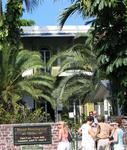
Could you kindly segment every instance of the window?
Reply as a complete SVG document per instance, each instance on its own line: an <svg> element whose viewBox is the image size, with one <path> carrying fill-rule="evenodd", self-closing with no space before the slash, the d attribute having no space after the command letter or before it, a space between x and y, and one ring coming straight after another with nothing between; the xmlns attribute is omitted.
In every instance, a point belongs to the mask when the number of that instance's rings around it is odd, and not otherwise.
<svg viewBox="0 0 127 150"><path fill-rule="evenodd" d="M51 51L50 50L46 48L42 48L40 52L41 52L43 62L46 64L49 60L51 57ZM46 71L50 71L46 69L48 68L44 68L45 73Z"/></svg>

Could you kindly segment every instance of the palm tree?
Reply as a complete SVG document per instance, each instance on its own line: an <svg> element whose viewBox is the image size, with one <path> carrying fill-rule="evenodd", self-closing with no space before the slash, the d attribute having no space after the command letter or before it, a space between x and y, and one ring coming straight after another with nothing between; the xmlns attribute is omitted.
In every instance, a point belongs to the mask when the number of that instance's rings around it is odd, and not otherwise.
<svg viewBox="0 0 127 150"><path fill-rule="evenodd" d="M23 4L24 1L27 11L29 11L35 8L39 3L39 1L35 0L22 0L20 1L18 0L18 2ZM0 0L0 19L3 14L2 0ZM15 1L11 0L7 0L7 4L8 2L12 2L12 3Z"/></svg>
<svg viewBox="0 0 127 150"><path fill-rule="evenodd" d="M123 108L123 112L121 113L127 113L126 111L127 101L127 92L126 94L127 89L126 78L127 74L126 69L127 63L126 59L127 35L127 1L125 0L120 1L118 0L113 0L109 1L103 0L72 0L72 5L73 3L75 7L78 2L83 6L84 10L83 14L84 14L86 19L86 17L93 17L96 19L92 20L92 25L94 28L92 34L94 41L94 45L93 45L96 50L98 54L98 61L100 62L100 66L103 71L106 72L107 77L108 77L112 84L112 91L113 95L112 98L114 109L115 114L117 114L117 106L118 102ZM74 13L76 9L74 9L71 9L71 6L66 9L65 9L60 18L60 23L62 27L64 23L69 16ZM80 8L79 8L76 10L80 10Z"/></svg>
<svg viewBox="0 0 127 150"><path fill-rule="evenodd" d="M77 99L84 100L86 96L90 93L92 88L93 88L92 81L92 72L94 72L97 67L96 60L96 56L95 56L90 48L90 47L80 44L76 44L78 45L75 45L69 49L63 52L62 52L57 55L52 57L48 65L50 66L54 63L56 59L61 58L62 60L61 66L60 69L58 77L62 72L72 71L72 75L61 78L63 79L59 81L55 81L57 82L53 95L57 100L59 102L63 101L64 105L67 101L68 104L68 100L72 97L77 97Z"/></svg>
<svg viewBox="0 0 127 150"><path fill-rule="evenodd" d="M97 3L95 0L94 2L90 0L85 0L87 1L81 0L71 0L71 5L69 7L65 8L63 12L60 14L59 19L59 23L61 27L62 28L65 23L67 19L75 13L79 13L82 17L84 20L84 24L86 21L86 24L90 23L95 21L96 13L94 13L94 9L93 8L98 4L98 0Z"/></svg>
<svg viewBox="0 0 127 150"><path fill-rule="evenodd" d="M59 18L59 22L61 23L59 23L61 27L62 28L67 19L72 15L77 12L82 15L83 19L85 16L85 11L84 6L82 0L78 0L74 1L76 0L71 0L72 4L68 7L64 9L64 11L60 14Z"/></svg>
<svg viewBox="0 0 127 150"><path fill-rule="evenodd" d="M104 21L106 21L107 16L109 19L109 9L107 8L115 8L117 2L118 3L120 2L117 0L113 0L109 2L110 1L100 0L101 1L96 0L92 1L93 0L69 0L71 1L71 5L69 7L65 8L63 12L60 14L59 19L60 25L62 28L64 24L68 18L72 15L77 12L82 15L83 19L84 17L84 23L87 18L89 20L86 23L86 24L91 23L96 24L94 23L98 23L100 16L104 15L103 16L101 19ZM106 17L103 13L103 9L106 13L107 11L107 13Z"/></svg>
<svg viewBox="0 0 127 150"><path fill-rule="evenodd" d="M3 10L2 9L2 0L0 0L0 18L1 18Z"/></svg>
<svg viewBox="0 0 127 150"><path fill-rule="evenodd" d="M59 84L58 84L53 92L54 99L55 98L56 98L59 105L59 103L63 103L65 106L69 106L69 101L72 101L73 103L73 100L79 101L79 100L83 103L88 101L86 100L90 101L88 100L92 101L94 99L90 99L90 93L93 88L92 82L90 78L91 77L87 78L88 76L85 75L81 73L78 73L80 74L70 76L68 77L64 77L61 79ZM89 99L86 99L87 98Z"/></svg>
<svg viewBox="0 0 127 150"><path fill-rule="evenodd" d="M0 102L6 110L13 111L18 107L20 107L20 105L24 96L24 95L28 95L32 97L36 100L39 99L47 100L48 101L54 106L55 103L54 103L50 93L51 93L53 82L53 78L49 75L41 71L37 71L44 67L41 57L39 53L39 52L25 50L13 51L13 47L10 47L10 45L6 43L0 50L0 98ZM29 70L31 69L37 70L35 72L35 73L29 76L23 76L24 72Z"/></svg>
<svg viewBox="0 0 127 150"><path fill-rule="evenodd" d="M24 9L23 8L23 2L25 2L27 10L29 11L31 10L39 4L39 1L35 0L30 0L32 1L26 0L7 0L6 9L3 16L2 7L2 0L0 0L0 29L2 33L0 35L0 42L2 42L6 39L7 42L11 43L16 46L16 49L18 49L17 45L18 46L20 42L20 35L22 31L20 27L21 27L21 22L20 18L22 17Z"/></svg>

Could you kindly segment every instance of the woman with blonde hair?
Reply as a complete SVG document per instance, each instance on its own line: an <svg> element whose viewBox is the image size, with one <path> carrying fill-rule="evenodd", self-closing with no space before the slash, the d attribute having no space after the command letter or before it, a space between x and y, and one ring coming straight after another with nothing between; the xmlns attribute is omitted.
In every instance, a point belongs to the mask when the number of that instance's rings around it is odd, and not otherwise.
<svg viewBox="0 0 127 150"><path fill-rule="evenodd" d="M62 121L63 122L60 122L59 136L59 142L57 150L71 150L71 145L68 139L70 132L69 134L69 130L68 127L66 123Z"/></svg>

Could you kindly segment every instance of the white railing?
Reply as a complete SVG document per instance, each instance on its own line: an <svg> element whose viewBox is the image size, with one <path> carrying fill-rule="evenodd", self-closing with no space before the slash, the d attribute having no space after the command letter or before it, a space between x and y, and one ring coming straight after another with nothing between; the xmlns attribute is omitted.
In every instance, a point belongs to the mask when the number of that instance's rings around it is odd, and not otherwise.
<svg viewBox="0 0 127 150"><path fill-rule="evenodd" d="M48 34L67 34L71 33L69 34L82 33L87 33L87 32L90 28L90 26L84 26L86 25L82 26L73 26L69 25L71 26L64 26L61 31L59 26L47 26L43 27L37 26L22 27L24 35L25 34L40 34L42 33L45 34L43 33Z"/></svg>

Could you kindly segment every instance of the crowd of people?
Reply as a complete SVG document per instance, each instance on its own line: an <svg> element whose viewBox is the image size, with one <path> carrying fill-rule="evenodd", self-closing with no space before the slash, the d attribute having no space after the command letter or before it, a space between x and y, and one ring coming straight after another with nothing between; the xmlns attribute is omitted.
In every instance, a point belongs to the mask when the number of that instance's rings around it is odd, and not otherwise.
<svg viewBox="0 0 127 150"><path fill-rule="evenodd" d="M125 146L125 138L126 138L124 130L122 124L122 118L120 117L116 117L116 119L111 122L106 122L103 116L98 116L96 111L92 111L94 112L90 112L88 117L87 117L85 121L82 125L78 130L78 134L82 136L81 146L81 150L127 150L127 149ZM56 150L72 150L71 145L71 143L69 139L71 135L70 131L66 123L65 122L61 122L60 125L59 136L59 140L58 149Z"/></svg>

